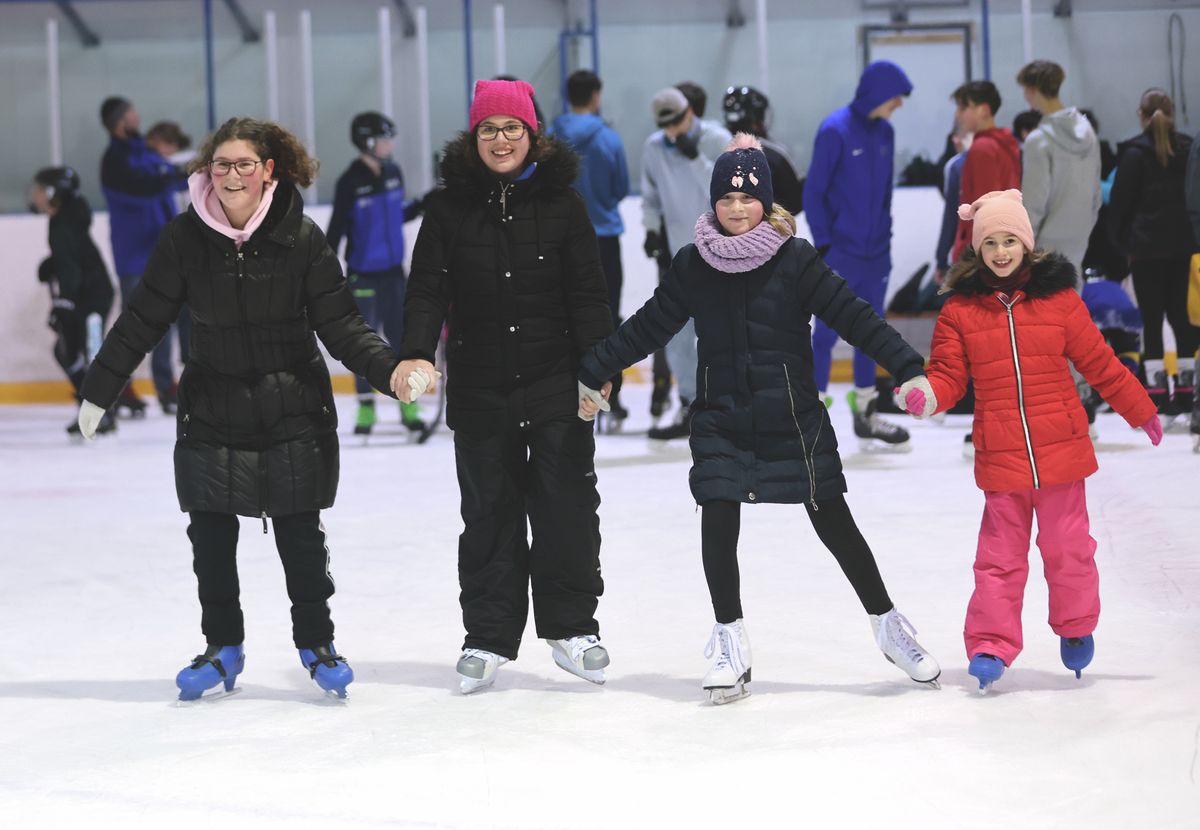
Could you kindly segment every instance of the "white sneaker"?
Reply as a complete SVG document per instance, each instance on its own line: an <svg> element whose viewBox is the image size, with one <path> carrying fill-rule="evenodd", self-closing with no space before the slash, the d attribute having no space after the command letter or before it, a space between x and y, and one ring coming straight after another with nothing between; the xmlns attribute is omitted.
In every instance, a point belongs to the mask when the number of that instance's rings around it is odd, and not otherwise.
<svg viewBox="0 0 1200 830"><path fill-rule="evenodd" d="M910 635L916 633L910 622L894 608L883 615L869 615L878 646L888 660L903 670L915 681L940 688L937 680L940 675L940 667L936 660Z"/></svg>
<svg viewBox="0 0 1200 830"><path fill-rule="evenodd" d="M598 685L604 684L606 679L603 669L609 664L610 660L606 649L601 645L598 637L593 635L583 635L561 639L546 639L545 642L551 647L554 660L558 666L568 672Z"/></svg>
<svg viewBox="0 0 1200 830"><path fill-rule="evenodd" d="M470 648L465 648L455 668L460 676L460 691L464 694L469 694L489 687L494 684L497 668L507 662L507 658L485 650Z"/></svg>
<svg viewBox="0 0 1200 830"><path fill-rule="evenodd" d="M752 653L747 631L743 620L739 619L732 623L715 625L704 653L707 658L716 658L702 682L702 687L708 692L712 704L719 705L738 700L751 694L747 686L751 679Z"/></svg>

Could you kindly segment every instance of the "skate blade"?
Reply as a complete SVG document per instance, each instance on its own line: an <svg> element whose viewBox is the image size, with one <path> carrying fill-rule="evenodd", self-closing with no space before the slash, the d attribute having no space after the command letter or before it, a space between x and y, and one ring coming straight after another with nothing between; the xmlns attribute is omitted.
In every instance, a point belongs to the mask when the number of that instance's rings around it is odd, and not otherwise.
<svg viewBox="0 0 1200 830"><path fill-rule="evenodd" d="M709 699L713 705L723 705L740 700L750 695L750 689L745 684L739 683L732 687L711 687L705 690L709 693Z"/></svg>
<svg viewBox="0 0 1200 830"><path fill-rule="evenodd" d="M212 690L207 691L197 698L187 699L178 698L174 702L175 708L189 708L197 706L215 703L241 693L242 689L236 686L232 689L227 691L218 686L216 691Z"/></svg>
<svg viewBox="0 0 1200 830"><path fill-rule="evenodd" d="M940 674L939 676L927 681L922 681L914 679L914 681L921 685L929 687L933 689L940 690L941 688L939 680Z"/></svg>
<svg viewBox="0 0 1200 830"><path fill-rule="evenodd" d="M889 444L878 439L870 438L859 438L859 451L865 454L887 455L904 454L912 453L912 447L911 440L905 442L894 444Z"/></svg>
<svg viewBox="0 0 1200 830"><path fill-rule="evenodd" d="M597 685L603 685L606 681L605 673L603 669L590 670L582 669L577 666L567 657L555 649L552 653L555 663L566 672L586 680Z"/></svg>

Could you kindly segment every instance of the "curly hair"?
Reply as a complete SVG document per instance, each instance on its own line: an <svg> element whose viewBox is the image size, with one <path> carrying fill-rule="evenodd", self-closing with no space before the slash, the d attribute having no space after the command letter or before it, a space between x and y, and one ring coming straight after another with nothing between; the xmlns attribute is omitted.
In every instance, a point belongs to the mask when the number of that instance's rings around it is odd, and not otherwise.
<svg viewBox="0 0 1200 830"><path fill-rule="evenodd" d="M290 182L302 188L310 186L315 178L319 167L319 162L309 154L299 139L277 123L245 117L236 117L228 120L206 139L186 170L190 173L206 170L219 146L227 141L243 140L252 145L263 160L270 159L275 161L273 177L277 180Z"/></svg>
<svg viewBox="0 0 1200 830"><path fill-rule="evenodd" d="M951 267L944 278L938 294L944 294L952 291L955 285L989 268L973 248L968 247L965 251L963 257ZM1046 259L1053 252L1039 248L1031 252L1026 250L1026 256L1031 266Z"/></svg>

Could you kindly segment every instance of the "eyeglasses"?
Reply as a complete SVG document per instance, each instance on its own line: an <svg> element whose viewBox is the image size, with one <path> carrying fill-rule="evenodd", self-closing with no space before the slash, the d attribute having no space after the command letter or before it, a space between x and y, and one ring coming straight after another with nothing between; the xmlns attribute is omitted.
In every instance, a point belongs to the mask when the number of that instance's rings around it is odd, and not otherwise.
<svg viewBox="0 0 1200 830"><path fill-rule="evenodd" d="M526 133L526 126L522 123L510 123L500 127L489 124L484 124L478 127L476 133L479 139L485 141L491 141L496 139L499 133L503 132L506 139L513 141L520 139Z"/></svg>
<svg viewBox="0 0 1200 830"><path fill-rule="evenodd" d="M209 167L211 175L219 177L227 175L231 169L236 169L239 175L244 176L248 176L252 174L258 165L264 163L260 160L241 159L236 161L218 160L214 160L209 163Z"/></svg>

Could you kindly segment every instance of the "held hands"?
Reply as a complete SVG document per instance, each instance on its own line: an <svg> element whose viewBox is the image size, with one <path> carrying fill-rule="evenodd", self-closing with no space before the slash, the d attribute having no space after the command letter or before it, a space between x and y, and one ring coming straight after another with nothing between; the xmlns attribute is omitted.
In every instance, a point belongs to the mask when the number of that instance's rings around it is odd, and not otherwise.
<svg viewBox="0 0 1200 830"><path fill-rule="evenodd" d="M599 391L588 387L582 383L578 383L580 398L578 417L585 421L593 421L599 411L610 411L608 400L612 390L612 381L607 381Z"/></svg>
<svg viewBox="0 0 1200 830"><path fill-rule="evenodd" d="M433 380L441 376L429 361L422 359L403 360L392 373L390 384L391 390L402 403L411 403L432 386Z"/></svg>
<svg viewBox="0 0 1200 830"><path fill-rule="evenodd" d="M936 397L928 380L925 375L918 375L902 384L894 393L896 405L902 410L908 412L918 418L923 418L933 414L937 409L937 402Z"/></svg>
<svg viewBox="0 0 1200 830"><path fill-rule="evenodd" d="M86 400L82 400L78 416L78 423L82 435L89 440L93 440L98 427L105 412L102 408ZM1161 428L1159 434L1161 438Z"/></svg>
<svg viewBox="0 0 1200 830"><path fill-rule="evenodd" d="M1146 433L1153 446L1158 446L1162 440L1163 434L1163 429L1159 418L1156 413L1151 418L1141 425L1141 429Z"/></svg>

